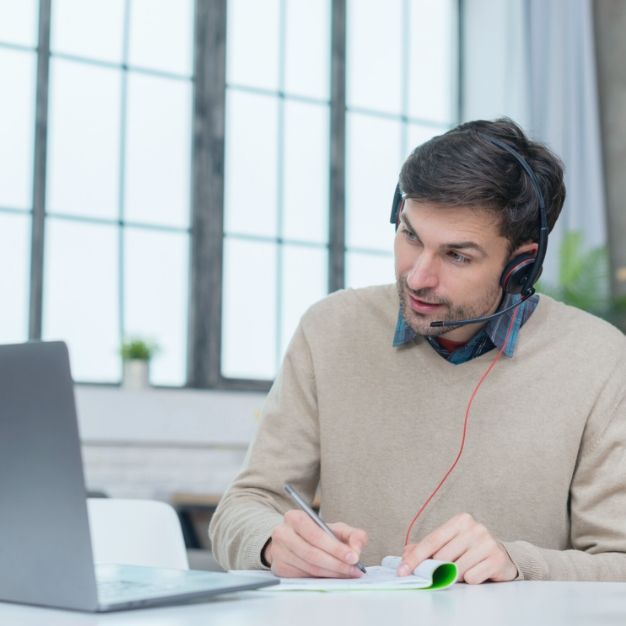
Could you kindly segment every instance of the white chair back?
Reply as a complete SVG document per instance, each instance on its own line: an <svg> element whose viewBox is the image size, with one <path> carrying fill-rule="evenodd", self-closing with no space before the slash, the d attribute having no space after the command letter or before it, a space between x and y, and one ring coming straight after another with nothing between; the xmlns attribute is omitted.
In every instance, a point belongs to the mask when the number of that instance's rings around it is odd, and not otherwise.
<svg viewBox="0 0 626 626"><path fill-rule="evenodd" d="M124 564L179 569L189 569L187 555L179 520L173 508L164 502L144 500L97 498L88 498L87 502L94 558L95 563Z"/></svg>

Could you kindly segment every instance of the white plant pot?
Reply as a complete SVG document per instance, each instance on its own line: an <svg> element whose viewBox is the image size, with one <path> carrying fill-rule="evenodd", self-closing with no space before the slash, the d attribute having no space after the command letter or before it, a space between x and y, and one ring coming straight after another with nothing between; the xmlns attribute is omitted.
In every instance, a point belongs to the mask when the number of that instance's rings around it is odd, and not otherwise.
<svg viewBox="0 0 626 626"><path fill-rule="evenodd" d="M122 385L125 390L141 390L149 388L149 361L137 359L123 360L123 374Z"/></svg>

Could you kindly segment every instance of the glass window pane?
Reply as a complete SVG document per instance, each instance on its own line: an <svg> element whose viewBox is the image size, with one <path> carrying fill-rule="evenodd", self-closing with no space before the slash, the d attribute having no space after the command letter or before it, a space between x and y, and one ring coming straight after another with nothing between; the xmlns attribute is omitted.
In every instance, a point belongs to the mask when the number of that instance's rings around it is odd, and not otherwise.
<svg viewBox="0 0 626 626"><path fill-rule="evenodd" d="M124 0L53 0L52 7L51 47L53 52L58 52L121 64L123 55L124 13Z"/></svg>
<svg viewBox="0 0 626 626"><path fill-rule="evenodd" d="M346 287L358 288L372 285L389 284L395 282L394 260L392 254L386 255L372 255L364 253L354 252L348 252L346 258Z"/></svg>
<svg viewBox="0 0 626 626"><path fill-rule="evenodd" d="M286 101L284 107L285 116L284 137L285 148L284 155L283 238L325 243L328 239L328 210L329 184L328 180L329 160L329 114L327 106Z"/></svg>
<svg viewBox="0 0 626 626"><path fill-rule="evenodd" d="M0 85L9 86L0 99L0 175L0 206L15 208L30 209L32 204L32 175L34 127L35 75L35 53L0 49Z"/></svg>
<svg viewBox="0 0 626 626"><path fill-rule="evenodd" d="M35 47L37 45L38 29L38 4L37 0L0 0L0 42L16 44Z"/></svg>
<svg viewBox="0 0 626 626"><path fill-rule="evenodd" d="M277 236L277 172L278 102L276 98L228 90L226 101L225 194L225 227L227 232L272 236Z"/></svg>
<svg viewBox="0 0 626 626"><path fill-rule="evenodd" d="M48 339L60 339L69 343L73 376L77 381L116 382L120 376L118 304L118 230L116 226L96 225L48 218L46 228L43 323L43 338Z"/></svg>
<svg viewBox="0 0 626 626"><path fill-rule="evenodd" d="M433 137L446 132L447 128L443 127L438 128L430 126L415 124L410 123L406 127L406 144L407 148L405 156L408 156L413 150Z"/></svg>
<svg viewBox="0 0 626 626"><path fill-rule="evenodd" d="M48 211L118 219L118 206L120 109L120 71L86 65L53 58L51 64L51 83L48 158Z"/></svg>
<svg viewBox="0 0 626 626"><path fill-rule="evenodd" d="M316 98L328 99L329 94L330 44L330 0L287 0L286 5L286 40L285 63L285 92Z"/></svg>
<svg viewBox="0 0 626 626"><path fill-rule="evenodd" d="M280 353L282 357L294 333L302 315L310 305L319 300L327 294L327 250L323 249L289 245L285 245L282 249L282 283L281 287L282 297L281 339Z"/></svg>
<svg viewBox="0 0 626 626"><path fill-rule="evenodd" d="M394 190L397 183L401 164L401 146L402 124L398 121L379 118L349 112L347 128L347 180L346 199L347 221L347 246L384 250L388 251L392 249L394 230L389 221Z"/></svg>
<svg viewBox="0 0 626 626"><path fill-rule="evenodd" d="M227 31L227 82L275 90L279 89L279 0L228 0Z"/></svg>
<svg viewBox="0 0 626 626"><path fill-rule="evenodd" d="M276 245L270 243L243 241L228 237L224 243L224 296L222 316L222 374L227 377L238 378L269 379L274 377L276 369Z"/></svg>
<svg viewBox="0 0 626 626"><path fill-rule="evenodd" d="M130 66L137 66L186 75L192 75L193 29L193 0L130 0L131 9L130 14L129 61Z"/></svg>
<svg viewBox="0 0 626 626"><path fill-rule="evenodd" d="M402 63L403 59L402 42L403 25L402 20L402 8L403 0L389 0L382 2L375 0L347 0L347 106L360 107L394 113L402 113Z"/></svg>
<svg viewBox="0 0 626 626"><path fill-rule="evenodd" d="M125 192L125 219L132 221L186 227L189 223L191 104L191 83L136 74L131 72L128 81L128 99Z"/></svg>
<svg viewBox="0 0 626 626"><path fill-rule="evenodd" d="M188 234L157 232L127 228L124 237L125 280L124 285L124 331L126 336L136 336L156 341L160 349L151 363L151 380L152 384L181 385L185 384L188 295Z"/></svg>
<svg viewBox="0 0 626 626"><path fill-rule="evenodd" d="M456 53L456 9L452 0L412 0L410 5L409 66L409 116L449 124L457 117L454 109L456 90L455 86L456 72L454 68Z"/></svg>
<svg viewBox="0 0 626 626"><path fill-rule="evenodd" d="M0 267L12 270L0 272L0 292L2 296L2 306L0 306L0 343L20 342L26 340L28 333L27 329L28 319L28 283L30 236L30 216L5 214L0 213Z"/></svg>

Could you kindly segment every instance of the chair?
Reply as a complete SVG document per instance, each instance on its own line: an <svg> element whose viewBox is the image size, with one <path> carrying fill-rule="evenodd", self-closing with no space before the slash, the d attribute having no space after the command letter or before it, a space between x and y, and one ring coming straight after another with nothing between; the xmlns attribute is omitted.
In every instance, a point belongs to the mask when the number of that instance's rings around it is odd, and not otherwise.
<svg viewBox="0 0 626 626"><path fill-rule="evenodd" d="M94 558L95 563L113 563L189 570L187 555L179 521L174 509L163 502L143 500L98 498L87 498L88 511Z"/></svg>

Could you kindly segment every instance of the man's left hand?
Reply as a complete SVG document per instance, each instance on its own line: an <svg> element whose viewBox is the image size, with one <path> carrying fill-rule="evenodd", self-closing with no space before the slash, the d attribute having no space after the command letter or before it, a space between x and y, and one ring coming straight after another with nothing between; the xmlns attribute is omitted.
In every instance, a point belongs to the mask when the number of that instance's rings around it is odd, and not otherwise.
<svg viewBox="0 0 626 626"><path fill-rule="evenodd" d="M485 526L479 523L468 513L462 513L455 516L428 535L417 544L408 544L403 551L401 564L397 573L401 576L409 575L424 560L430 558L438 560L455 562L458 568L459 580L472 584L479 584L487 580L500 582L514 580L518 575L517 568L500 542L496 540Z"/></svg>

